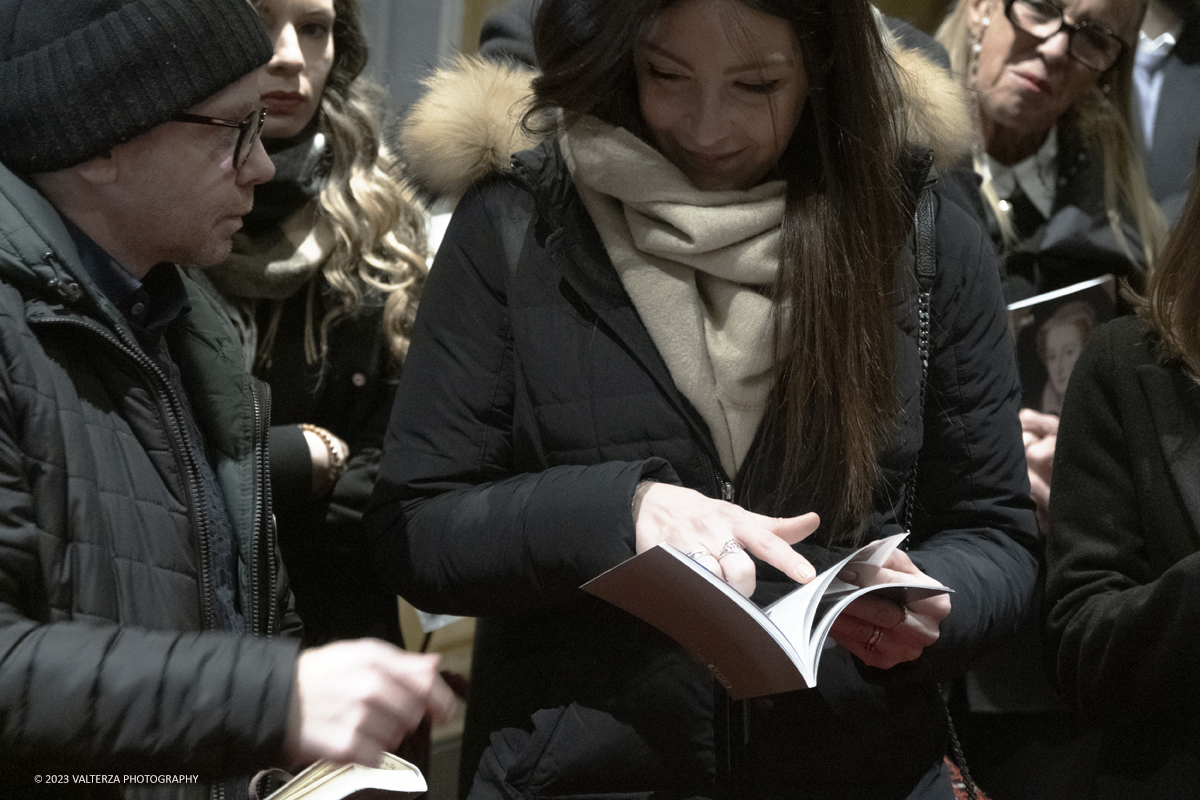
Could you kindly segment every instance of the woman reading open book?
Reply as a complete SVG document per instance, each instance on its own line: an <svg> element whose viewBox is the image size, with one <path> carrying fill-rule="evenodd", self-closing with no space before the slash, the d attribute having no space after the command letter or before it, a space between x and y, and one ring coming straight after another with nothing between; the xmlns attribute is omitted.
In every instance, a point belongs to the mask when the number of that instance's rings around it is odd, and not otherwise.
<svg viewBox="0 0 1200 800"><path fill-rule="evenodd" d="M510 169L471 188L456 210L423 296L369 520L400 591L420 608L480 616L463 754L465 791L473 797L713 795L734 783L750 796L951 797L943 762L947 730L936 682L959 673L975 653L1017 626L1034 582L1033 522L1017 415L1017 381L995 263L985 232L929 180L929 143L950 163L958 157L946 120L968 119L953 81L917 53L898 48L864 0L634 0L544 0L533 30L540 75L530 122L550 126L544 143L514 156ZM748 702L745 739L725 737L714 677L659 631L578 590L583 582L666 540L763 604L836 561L850 546L901 532L907 506L915 519L911 549L850 577L867 584L892 573L931 577L955 591L909 604L865 597L839 618L817 688ZM921 323L911 230L919 196L932 191L937 231L927 392L922 396ZM479 106L446 95L438 103L474 113ZM746 742L731 757L713 741Z"/></svg>

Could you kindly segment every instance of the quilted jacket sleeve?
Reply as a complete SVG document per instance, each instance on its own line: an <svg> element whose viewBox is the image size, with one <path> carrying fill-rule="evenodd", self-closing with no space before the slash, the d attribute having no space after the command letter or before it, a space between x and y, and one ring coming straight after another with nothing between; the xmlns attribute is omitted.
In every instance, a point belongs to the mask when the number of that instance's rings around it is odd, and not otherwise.
<svg viewBox="0 0 1200 800"><path fill-rule="evenodd" d="M1033 553L1036 527L1029 491L1019 419L1019 384L993 250L973 216L942 196L937 217L938 271L932 295L932 343L924 417L924 440L920 454L914 525L917 542L909 554L920 569L953 588L952 611L940 626L940 640L917 661L891 669L889 679L927 678L941 680L961 673L982 648L1015 631L1030 607L1037 567Z"/></svg>
<svg viewBox="0 0 1200 800"><path fill-rule="evenodd" d="M513 474L511 442L516 364L509 334L506 303L507 254L515 259L514 230L523 236L528 226L510 220L532 218L532 197L495 181L466 195L456 211L427 281L385 445L384 461L366 524L382 546L383 559L399 593L425 611L481 616L563 602L578 596L578 585L633 555L635 535L630 506L635 487L643 477L678 480L662 460L554 467L535 473Z"/></svg>
<svg viewBox="0 0 1200 800"><path fill-rule="evenodd" d="M286 639L256 639L226 634L157 632L97 622L63 621L46 612L44 565L61 542L57 533L36 526L24 470L30 468L11 439L8 396L0 397L0 774L32 770L64 772L69 770L191 772L208 777L242 774L280 761L298 645ZM86 581L87 555L67 553L61 580Z"/></svg>

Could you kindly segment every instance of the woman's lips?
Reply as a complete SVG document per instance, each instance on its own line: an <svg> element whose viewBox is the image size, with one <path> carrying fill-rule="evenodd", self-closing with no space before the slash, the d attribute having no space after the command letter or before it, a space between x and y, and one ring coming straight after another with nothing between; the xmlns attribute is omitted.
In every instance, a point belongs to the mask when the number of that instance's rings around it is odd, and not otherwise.
<svg viewBox="0 0 1200 800"><path fill-rule="evenodd" d="M719 169L733 163L740 154L741 150L719 153L704 153L684 149L685 157L696 166L707 169Z"/></svg>
<svg viewBox="0 0 1200 800"><path fill-rule="evenodd" d="M297 92L282 92L276 91L261 95L261 99L269 115L287 115L303 106L306 101L305 97Z"/></svg>
<svg viewBox="0 0 1200 800"><path fill-rule="evenodd" d="M1051 89L1050 85L1046 80L1024 71L1020 70L1013 70L1013 74L1028 88L1034 91L1045 94L1049 94Z"/></svg>

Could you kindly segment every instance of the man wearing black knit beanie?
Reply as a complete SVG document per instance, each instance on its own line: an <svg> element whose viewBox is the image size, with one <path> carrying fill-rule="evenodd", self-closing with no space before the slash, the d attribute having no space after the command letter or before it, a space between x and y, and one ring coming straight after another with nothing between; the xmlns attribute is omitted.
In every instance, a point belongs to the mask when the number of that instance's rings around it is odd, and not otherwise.
<svg viewBox="0 0 1200 800"><path fill-rule="evenodd" d="M322 757L369 762L391 748L428 713L441 717L453 702L430 657L410 655L379 641L343 642L299 653L295 619L275 544L266 456L270 394L245 371L236 335L218 307L177 266L208 266L227 258L232 237L273 168L258 139L263 118L257 69L271 58L272 47L249 0L0 0L0 797L246 797L247 775L268 766L293 766Z"/></svg>

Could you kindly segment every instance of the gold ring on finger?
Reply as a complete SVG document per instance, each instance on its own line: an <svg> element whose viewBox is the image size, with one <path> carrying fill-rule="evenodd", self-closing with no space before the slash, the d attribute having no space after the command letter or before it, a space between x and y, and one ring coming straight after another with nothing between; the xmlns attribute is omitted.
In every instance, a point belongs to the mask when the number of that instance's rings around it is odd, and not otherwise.
<svg viewBox="0 0 1200 800"><path fill-rule="evenodd" d="M868 651L873 651L883 637L884 631L882 628L876 625L870 638L864 644L864 648Z"/></svg>

